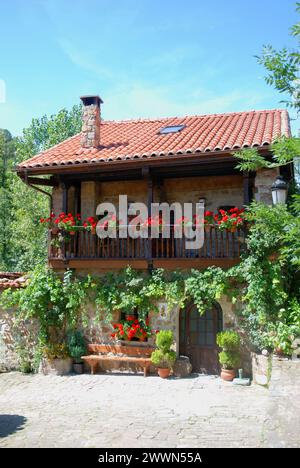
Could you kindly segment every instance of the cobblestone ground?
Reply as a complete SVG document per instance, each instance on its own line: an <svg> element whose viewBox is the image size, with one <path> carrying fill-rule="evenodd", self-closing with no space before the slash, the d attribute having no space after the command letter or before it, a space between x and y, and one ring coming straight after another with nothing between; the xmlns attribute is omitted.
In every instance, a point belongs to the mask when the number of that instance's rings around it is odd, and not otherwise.
<svg viewBox="0 0 300 468"><path fill-rule="evenodd" d="M270 431L270 392L264 388L253 385L249 387L238 387L214 377L194 375L186 379L174 379L164 380L154 376L146 378L134 375L82 375L59 377L55 376L25 375L15 372L0 375L0 447L165 447L261 447L271 445L265 438L264 427L267 422Z"/></svg>

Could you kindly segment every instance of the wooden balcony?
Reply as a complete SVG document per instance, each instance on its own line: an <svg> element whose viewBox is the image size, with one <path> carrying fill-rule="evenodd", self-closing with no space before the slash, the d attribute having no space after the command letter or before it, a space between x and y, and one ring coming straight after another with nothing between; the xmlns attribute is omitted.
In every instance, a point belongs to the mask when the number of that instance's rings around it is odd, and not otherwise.
<svg viewBox="0 0 300 468"><path fill-rule="evenodd" d="M233 265L239 262L240 255L245 245L245 230L238 230L234 232L220 230L213 227L208 231L204 232L204 243L201 249L186 249L184 238L180 239L174 238L173 230L169 239L160 238L156 239L134 239L128 238L124 239L118 238L114 239L110 238L102 239L88 231L80 231L68 237L66 241L61 243L60 248L54 247L49 241L49 262L55 267L66 265L72 268L100 268L107 269L122 268L129 264L137 268L146 269L150 264L154 267L161 267L173 269L182 268L204 267L214 265L225 267Z"/></svg>

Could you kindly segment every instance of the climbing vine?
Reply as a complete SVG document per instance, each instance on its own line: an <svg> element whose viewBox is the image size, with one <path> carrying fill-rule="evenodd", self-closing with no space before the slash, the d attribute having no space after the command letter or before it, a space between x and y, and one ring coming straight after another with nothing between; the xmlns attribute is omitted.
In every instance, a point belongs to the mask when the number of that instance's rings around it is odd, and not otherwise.
<svg viewBox="0 0 300 468"><path fill-rule="evenodd" d="M260 349L280 349L290 355L292 351L291 345L295 337L300 335L300 291L299 230L293 212L286 206L269 207L261 204L253 203L245 215L249 224L249 231L246 242L247 248L240 263L227 271L217 267L210 267L202 271L197 270L169 272L157 268L150 273L137 271L129 267L120 272L111 272L99 277L75 278L71 270L67 270L62 277L51 270L39 267L29 275L27 287L16 290L9 290L2 294L2 304L6 307L16 306L16 319L37 319L40 326L40 339L42 343L61 342L70 328L74 328L87 321L86 303L91 302L96 303L96 319L111 322L115 310L127 314L137 311L142 319L150 313L158 310L158 300L166 300L169 312L174 306L184 307L185 302L190 301L196 304L201 315L225 294L235 303L241 326L248 333L253 345ZM295 199L292 210L299 209L300 203L299 199Z"/></svg>

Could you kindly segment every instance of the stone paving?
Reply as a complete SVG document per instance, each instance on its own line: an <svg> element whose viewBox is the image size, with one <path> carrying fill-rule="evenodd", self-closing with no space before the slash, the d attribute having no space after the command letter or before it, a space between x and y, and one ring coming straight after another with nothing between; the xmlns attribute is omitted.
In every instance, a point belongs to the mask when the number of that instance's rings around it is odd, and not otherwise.
<svg viewBox="0 0 300 468"><path fill-rule="evenodd" d="M154 376L145 378L139 375L109 374L91 376L87 374L61 377L55 376L27 375L14 372L0 375L0 447L153 447L157 448L194 447L262 447L270 445L264 429L267 423L270 432L270 392L261 386L238 387L214 377L194 375L186 379L172 379L164 380Z"/></svg>

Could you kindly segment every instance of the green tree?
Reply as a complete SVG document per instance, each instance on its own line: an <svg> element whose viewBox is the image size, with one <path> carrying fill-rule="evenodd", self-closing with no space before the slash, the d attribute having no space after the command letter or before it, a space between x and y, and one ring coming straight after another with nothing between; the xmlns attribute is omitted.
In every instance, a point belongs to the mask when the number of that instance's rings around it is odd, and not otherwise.
<svg viewBox="0 0 300 468"><path fill-rule="evenodd" d="M257 57L258 63L264 66L267 72L265 79L267 83L286 96L283 102L288 106L300 111L300 81L299 76L300 54L300 22L297 23L291 27L290 33L296 42L296 47L292 50L285 48L277 50L271 45L265 45L260 56ZM257 149L246 149L236 153L235 154L239 162L237 167L244 171L249 171L264 167L267 168L277 167L292 163L294 164L297 181L299 182L300 170L299 162L300 146L300 139L283 137L274 142L271 149L273 155L271 160L267 160L258 153ZM297 13L300 13L300 2L295 4Z"/></svg>
<svg viewBox="0 0 300 468"><path fill-rule="evenodd" d="M7 269L9 254L11 247L10 236L11 238L10 219L12 204L11 184L12 174L11 170L13 166L15 157L15 146L14 141L10 133L6 130L0 130L0 270L5 270Z"/></svg>
<svg viewBox="0 0 300 468"><path fill-rule="evenodd" d="M38 264L46 261L47 253L47 235L45 226L40 224L39 219L49 214L49 198L24 184L12 169L12 163L6 172L10 182L7 186L6 200L9 198L10 202L7 206L10 212L6 218L7 222L2 231L2 236L9 244L9 248L5 245L5 255L0 257L1 269L26 271ZM74 106L71 110L62 109L57 114L43 117L39 119L33 119L30 126L23 130L22 136L14 139L15 159L17 163L30 158L34 155L80 132L81 126L81 106Z"/></svg>

